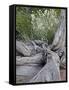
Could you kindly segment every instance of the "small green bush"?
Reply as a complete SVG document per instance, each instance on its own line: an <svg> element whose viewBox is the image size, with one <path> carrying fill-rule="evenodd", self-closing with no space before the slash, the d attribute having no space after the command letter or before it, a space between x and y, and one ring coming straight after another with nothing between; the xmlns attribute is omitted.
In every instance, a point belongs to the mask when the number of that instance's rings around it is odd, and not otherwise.
<svg viewBox="0 0 69 90"><path fill-rule="evenodd" d="M27 7L18 7L17 5L16 10L16 38L24 41L30 40L41 39L39 40L44 40L48 41L49 44L51 44L53 40L54 34L58 27L59 22L60 10L61 9L55 9L41 8Z"/></svg>

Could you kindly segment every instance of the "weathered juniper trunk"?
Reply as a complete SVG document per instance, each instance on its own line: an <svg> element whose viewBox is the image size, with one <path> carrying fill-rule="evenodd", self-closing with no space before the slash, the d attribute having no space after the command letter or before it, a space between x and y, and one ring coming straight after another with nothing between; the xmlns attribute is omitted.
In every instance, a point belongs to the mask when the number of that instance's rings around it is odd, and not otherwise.
<svg viewBox="0 0 69 90"><path fill-rule="evenodd" d="M55 81L60 81L61 80L60 76L59 63L59 56L55 53L52 51L48 49L47 50L48 53L47 58L47 62L41 70L29 81L32 82L42 82Z"/></svg>
<svg viewBox="0 0 69 90"><path fill-rule="evenodd" d="M29 48L27 47L29 46L24 45L26 44L20 41L16 41L16 50L23 55L28 56L30 56L31 52Z"/></svg>
<svg viewBox="0 0 69 90"><path fill-rule="evenodd" d="M42 53L40 53L33 56L29 57L19 57L21 58L16 57L16 65L20 65L29 64L41 64L43 62L42 57Z"/></svg>
<svg viewBox="0 0 69 90"><path fill-rule="evenodd" d="M54 47L51 47L55 50L60 48L65 47L66 39L66 19L65 10L61 10L60 20L60 24L54 38L52 45Z"/></svg>
<svg viewBox="0 0 69 90"><path fill-rule="evenodd" d="M65 13L66 15L65 10L62 9L61 11L60 20L60 24L54 38L52 45L52 50L53 50L58 53L59 56L61 61L60 64L61 66L65 66L66 60L66 17Z"/></svg>
<svg viewBox="0 0 69 90"><path fill-rule="evenodd" d="M26 43L25 43L21 41L16 41L16 49L17 53L16 56L17 54L16 59L16 71L17 79L18 81L20 77L20 80L23 80L20 82L24 83L28 83L41 82L56 81L60 81L61 79L60 74L61 70L60 72L60 66L64 68L67 68L65 67L66 65L66 26L65 21L66 23L65 18L66 18L65 11L65 10L62 9L61 11L60 18L60 24L56 33L55 32L55 36L51 46L51 49L46 42L39 40L30 41ZM21 56L17 55L20 54L21 54Z"/></svg>
<svg viewBox="0 0 69 90"><path fill-rule="evenodd" d="M26 43L21 42L23 41L17 41L16 39L16 49L17 53L16 53L18 56L18 53L25 56L30 56L34 55L43 51L43 49L37 45L36 44L34 41L30 41Z"/></svg>

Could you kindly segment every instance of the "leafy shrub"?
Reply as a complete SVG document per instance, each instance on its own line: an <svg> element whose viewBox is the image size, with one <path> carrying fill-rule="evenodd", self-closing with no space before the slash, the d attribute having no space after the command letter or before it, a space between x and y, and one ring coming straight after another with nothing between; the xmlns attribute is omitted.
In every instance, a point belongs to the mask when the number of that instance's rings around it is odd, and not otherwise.
<svg viewBox="0 0 69 90"><path fill-rule="evenodd" d="M16 37L17 39L21 39L26 41L27 40L31 40L29 39L33 40L38 39L48 41L49 44L53 42L52 41L54 36L54 34L58 27L59 22L60 10L61 9L56 9L42 8L27 7L17 7L16 10Z"/></svg>

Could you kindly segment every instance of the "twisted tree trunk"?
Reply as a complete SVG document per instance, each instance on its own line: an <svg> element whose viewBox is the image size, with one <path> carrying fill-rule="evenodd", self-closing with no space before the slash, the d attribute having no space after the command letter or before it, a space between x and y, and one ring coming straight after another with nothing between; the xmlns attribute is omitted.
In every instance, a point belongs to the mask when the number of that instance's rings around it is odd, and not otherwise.
<svg viewBox="0 0 69 90"><path fill-rule="evenodd" d="M60 81L61 80L60 76L59 63L59 56L55 53L54 52L49 50L48 48L47 51L49 54L47 56L47 62L41 70L29 81L32 82L42 82L55 81Z"/></svg>
<svg viewBox="0 0 69 90"><path fill-rule="evenodd" d="M54 50L57 54L58 52L58 54L60 58L61 63L60 61L60 66L61 66L65 67L66 61L66 13L65 12L67 11L62 9L61 11L60 20L60 24L54 38L52 45L52 50Z"/></svg>
<svg viewBox="0 0 69 90"><path fill-rule="evenodd" d="M31 41L31 44L29 45L20 41L16 41L16 50L23 55L22 57L18 57L16 58L16 62L17 68L16 73L17 77L19 75L24 75L30 78L28 80L27 77L24 83L28 83L29 81L29 83L33 82L31 83L37 82L41 82L56 81L60 81L61 79L60 74L61 70L60 72L60 66L64 68L67 68L65 67L66 65L66 19L65 10L63 9L61 10L60 19L60 24L56 33L55 32L55 36L52 43L51 48L49 48L47 43L40 40Z"/></svg>

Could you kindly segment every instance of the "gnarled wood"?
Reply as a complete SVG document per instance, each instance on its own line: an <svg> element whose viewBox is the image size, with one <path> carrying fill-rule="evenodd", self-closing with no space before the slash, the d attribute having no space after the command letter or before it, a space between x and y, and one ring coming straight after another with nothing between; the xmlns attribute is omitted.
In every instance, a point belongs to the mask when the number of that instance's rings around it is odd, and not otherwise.
<svg viewBox="0 0 69 90"><path fill-rule="evenodd" d="M52 44L52 49L55 50L56 50L65 46L66 42L66 19L65 10L61 10L60 23L60 24L56 33L55 32L55 36Z"/></svg>
<svg viewBox="0 0 69 90"><path fill-rule="evenodd" d="M61 80L60 76L59 63L59 56L55 53L49 50L48 49L49 52L47 53L49 53L47 57L47 62L43 68L37 73L38 74L34 76L33 79L30 80L30 82L41 82L54 81L60 81Z"/></svg>
<svg viewBox="0 0 69 90"><path fill-rule="evenodd" d="M65 10L62 9L61 12L60 20L60 24L56 33L55 32L55 36L51 46L48 45L45 41L37 40L31 41L27 43L24 43L20 41L16 41L16 50L24 56L16 57L16 75L19 76L21 75L21 77L24 76L25 78L25 76L29 79L27 79L21 82L27 83L25 82L29 83L42 82L59 81L61 80L60 71L61 73L60 67L64 67L62 68L66 69L66 45L65 47L66 39L65 41L66 37L66 25L65 21L66 23L65 19L66 15L65 14ZM63 77L65 77L64 75Z"/></svg>
<svg viewBox="0 0 69 90"><path fill-rule="evenodd" d="M29 57L22 57L18 58L17 56L16 60L16 65L20 65L29 64L41 64L43 62L42 59L42 53L40 53L33 56Z"/></svg>
<svg viewBox="0 0 69 90"><path fill-rule="evenodd" d="M31 51L29 47L24 43L20 41L17 41L16 39L16 49L17 51L25 56L30 56L31 55Z"/></svg>

